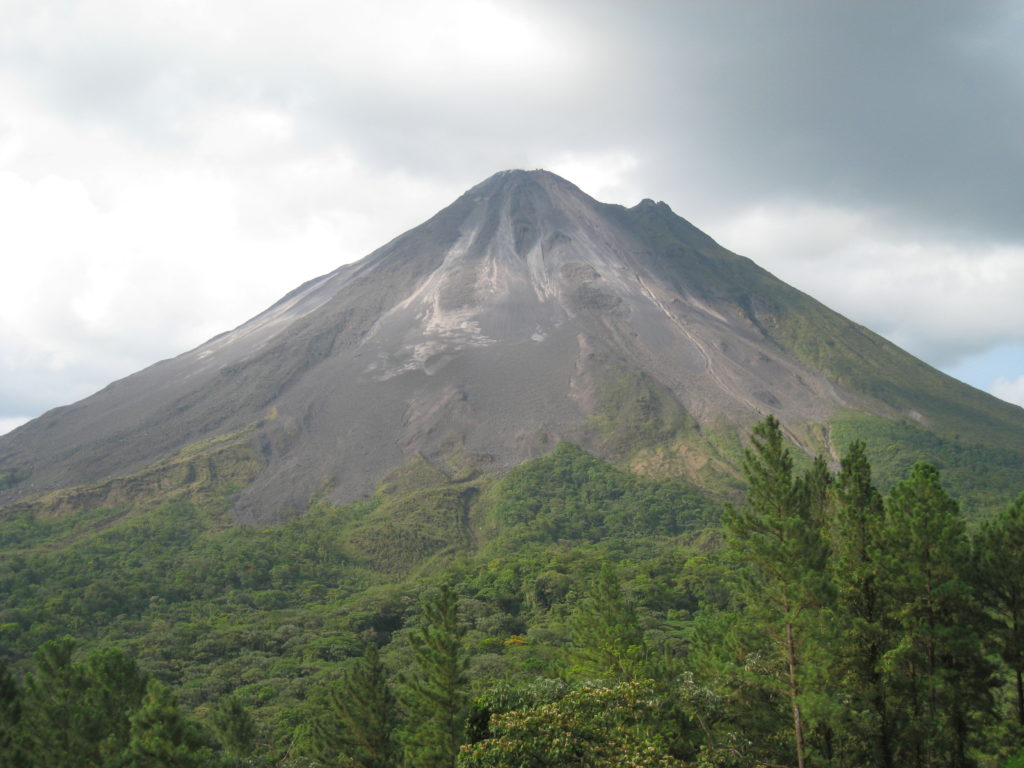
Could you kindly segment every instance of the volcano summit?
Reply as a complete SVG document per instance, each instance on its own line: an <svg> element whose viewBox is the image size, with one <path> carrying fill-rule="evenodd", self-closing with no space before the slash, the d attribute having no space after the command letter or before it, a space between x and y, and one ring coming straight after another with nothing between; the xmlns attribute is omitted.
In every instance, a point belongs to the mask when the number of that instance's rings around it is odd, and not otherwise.
<svg viewBox="0 0 1024 768"><path fill-rule="evenodd" d="M632 208L599 203L562 178L544 171L505 171L480 183L433 217L355 263L304 284L252 320L186 353L116 382L89 398L52 411L0 439L0 475L7 478L0 505L54 503L54 490L108 504L142 486L158 488L224 473L225 450L243 464L233 508L241 521L271 521L288 510L303 509L315 493L343 502L371 492L383 474L419 456L446 472L500 471L567 440L640 471L682 476L707 488L726 490L736 475L741 435L766 414L776 413L797 446L832 456L855 422L890 441L924 438L953 446L978 446L1024 462L1024 412L941 374L870 331L840 316L713 241L663 204L647 200Z"/></svg>

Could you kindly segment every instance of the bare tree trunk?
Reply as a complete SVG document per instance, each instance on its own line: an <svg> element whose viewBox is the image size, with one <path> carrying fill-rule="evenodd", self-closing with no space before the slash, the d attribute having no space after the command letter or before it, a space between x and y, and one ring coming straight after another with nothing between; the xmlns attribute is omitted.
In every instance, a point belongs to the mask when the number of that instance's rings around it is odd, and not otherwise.
<svg viewBox="0 0 1024 768"><path fill-rule="evenodd" d="M804 741L802 719L798 701L797 666L794 635L792 623L786 623L786 645L788 666L790 694L792 705L797 761L798 768L805 768L804 753Z"/></svg>

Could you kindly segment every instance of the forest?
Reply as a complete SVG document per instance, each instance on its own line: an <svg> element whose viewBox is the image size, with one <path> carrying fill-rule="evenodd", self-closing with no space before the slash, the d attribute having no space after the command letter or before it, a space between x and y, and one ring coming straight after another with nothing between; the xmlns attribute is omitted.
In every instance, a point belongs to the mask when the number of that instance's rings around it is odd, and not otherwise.
<svg viewBox="0 0 1024 768"><path fill-rule="evenodd" d="M890 489L877 489L865 443L854 440L834 464L793 452L777 419L769 417L754 427L743 465L745 499L722 505L682 482L642 479L566 444L497 478L436 469L420 459L386 479L374 497L341 508L315 497L304 514L273 528L239 528L227 513L228 488L218 497L52 518L26 514L0 523L0 765L15 767L253 766L382 768L600 766L1012 768L1024 767L1024 493L986 520L961 509L934 465L917 462Z"/></svg>

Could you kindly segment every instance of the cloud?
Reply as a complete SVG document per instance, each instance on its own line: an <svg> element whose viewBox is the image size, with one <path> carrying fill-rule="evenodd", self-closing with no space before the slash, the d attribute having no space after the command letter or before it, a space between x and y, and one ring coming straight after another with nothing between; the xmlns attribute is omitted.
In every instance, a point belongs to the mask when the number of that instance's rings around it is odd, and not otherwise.
<svg viewBox="0 0 1024 768"><path fill-rule="evenodd" d="M953 243L915 239L914 233L888 228L860 212L838 208L782 204L754 208L721 225L719 240L728 247L750 257L779 277L854 320L873 329L937 367L950 367L971 356L1002 345L1024 342L1024 304L1018 295L1024 282L1024 246Z"/></svg>
<svg viewBox="0 0 1024 768"><path fill-rule="evenodd" d="M632 195L628 182L628 176L637 166L637 158L629 151L612 151L592 154L579 154L571 152L561 153L545 161L541 162L541 166L571 181L592 197L599 200L616 200L629 199Z"/></svg>
<svg viewBox="0 0 1024 768"><path fill-rule="evenodd" d="M5 210L5 226L0 229L0 252L10 255L0 302L0 390L1 416L18 416L84 397L112 380L192 347L256 314L297 284L361 256L430 214L439 193L429 185L394 174L381 178L343 158L328 167L287 166L277 171L276 181L302 200L291 200L296 212L259 226L240 223L274 207L273 198L246 190L239 180L208 172L175 169L120 182L102 205L84 181L51 175L33 183L11 172L0 172L0 210ZM325 210L333 176L361 180L363 195L346 209L344 196L328 214ZM375 218L371 207L386 197L399 224Z"/></svg>
<svg viewBox="0 0 1024 768"><path fill-rule="evenodd" d="M0 418L0 435L6 434L25 423L30 419L26 417L20 418Z"/></svg>
<svg viewBox="0 0 1024 768"><path fill-rule="evenodd" d="M807 201L824 201L945 230L1014 238L1024 235L1017 201L1024 164L1017 127L1024 118L1023 57L1016 44L1024 13L1012 2L969 4L943 0L922 9L881 3L776 2L654 3L593 2L584 14L576 4L450 1L445 3L296 1L284 14L275 4L150 2L130 5L88 0L55 10L49 2L15 2L2 63L49 110L81 125L114 130L146 149L225 164L253 141L253 130L278 144L255 143L250 160L277 163L283 152L312 158L342 146L371 167L455 180L465 187L500 168L541 163L565 153L597 155L623 151L637 158L633 178L646 180L646 195L663 197L696 220L784 195Z"/></svg>
<svg viewBox="0 0 1024 768"><path fill-rule="evenodd" d="M535 121L529 114L565 116L555 108L586 70L571 33L565 35L542 14L524 12L512 4L458 0L431 4L402 0L374 3L298 0L285 11L273 3L220 2L213 4L160 1L126 5L86 0L58 14L49 2L16 2L21 18L6 41L6 65L49 109L76 123L112 127L151 147L189 153L208 138L208 125L237 109L287 114L297 123L292 151L318 153L341 144L377 165L398 165L441 172L465 168L465 158L501 155L499 140L527 129L536 139Z"/></svg>
<svg viewBox="0 0 1024 768"><path fill-rule="evenodd" d="M1024 374L1013 380L1003 377L998 377L992 386L992 394L1004 400L1024 407Z"/></svg>
<svg viewBox="0 0 1024 768"><path fill-rule="evenodd" d="M852 3L785 2L664 4L653 14L661 17L629 40L640 52L637 63L646 73L657 71L662 97L647 122L662 169L662 184L682 188L670 178L684 169L683 183L697 177L700 187L675 200L694 201L686 210L701 211L785 197L871 211L873 215L944 231L1000 238L1020 238L1024 232L1019 206L1024 160L1018 132L1024 116L1020 47L1009 44L1010 29L1022 30L1024 15L1014 3L931 3L926 14L917 6L874 2Z"/></svg>
<svg viewBox="0 0 1024 768"><path fill-rule="evenodd" d="M1020 125L1024 124L1024 9L1008 0L979 3L939 0L924 9L881 2L739 1L676 3L587 2L586 6L523 0L449 0L445 2L302 0L290 3L80 0L8 0L0 33L0 195L14 213L0 231L0 250L19 255L0 308L0 414L15 416L82 396L112 379L239 323L302 281L359 257L424 219L469 187L503 167L550 167L602 200L627 204L656 197L736 251L939 366L1021 340L1022 319L1011 287L1023 285L1024 235Z"/></svg>

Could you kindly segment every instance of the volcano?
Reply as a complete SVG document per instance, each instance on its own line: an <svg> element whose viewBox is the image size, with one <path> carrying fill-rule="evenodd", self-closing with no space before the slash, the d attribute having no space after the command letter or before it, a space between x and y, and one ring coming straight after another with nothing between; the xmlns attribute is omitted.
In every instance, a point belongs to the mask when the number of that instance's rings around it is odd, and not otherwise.
<svg viewBox="0 0 1024 768"><path fill-rule="evenodd" d="M1016 481L1024 488L1024 412L941 374L874 333L846 319L721 246L659 201L646 200L631 208L597 202L568 181L546 171L505 171L478 184L427 221L356 262L300 286L255 318L175 358L157 363L73 405L57 408L0 439L0 505L112 504L136 487L159 488L224 476L227 449L246 469L232 475L234 515L243 522L268 522L305 507L315 494L341 503L369 494L386 472L420 458L446 471L499 472L568 440L635 470L683 477L709 489L727 489L737 474L742 434L769 412L779 417L794 445L835 458L852 422L882 425L956 445L989 448L1017 467Z"/></svg>

